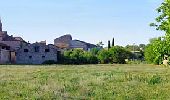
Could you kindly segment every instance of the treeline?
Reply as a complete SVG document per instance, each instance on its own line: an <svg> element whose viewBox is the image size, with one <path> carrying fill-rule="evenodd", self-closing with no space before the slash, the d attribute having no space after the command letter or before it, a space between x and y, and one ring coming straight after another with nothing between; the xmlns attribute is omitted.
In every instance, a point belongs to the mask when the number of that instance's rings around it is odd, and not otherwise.
<svg viewBox="0 0 170 100"><path fill-rule="evenodd" d="M133 55L130 51L127 50L123 47L119 46L115 46L108 49L101 49L101 50L97 48L94 48L89 51L85 51L80 49L75 49L67 51L66 51L60 56L59 63L62 64L99 64L97 63L104 64L113 64L111 63L120 64L126 64L125 59L131 59Z"/></svg>

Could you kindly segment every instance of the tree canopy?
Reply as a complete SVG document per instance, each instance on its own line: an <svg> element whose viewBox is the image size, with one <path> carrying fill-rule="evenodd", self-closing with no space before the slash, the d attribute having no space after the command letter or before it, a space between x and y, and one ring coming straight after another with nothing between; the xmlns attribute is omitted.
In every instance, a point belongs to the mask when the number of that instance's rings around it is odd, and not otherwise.
<svg viewBox="0 0 170 100"><path fill-rule="evenodd" d="M164 31L165 32L165 36L157 38L152 39L150 40L150 44L148 44L145 50L145 59L149 62L153 63L158 64L162 63L162 61L165 55L169 55L170 57L170 0L164 0L164 1L158 9L157 7L157 11L159 14L159 16L155 18L156 22L155 23L151 23L150 25L156 27L156 30Z"/></svg>
<svg viewBox="0 0 170 100"><path fill-rule="evenodd" d="M157 7L157 13L158 11L159 15L160 16L156 17L156 23L151 23L151 26L155 26L157 30L165 31L167 37L168 36L169 38L170 32L170 0L164 0L164 1L158 9Z"/></svg>

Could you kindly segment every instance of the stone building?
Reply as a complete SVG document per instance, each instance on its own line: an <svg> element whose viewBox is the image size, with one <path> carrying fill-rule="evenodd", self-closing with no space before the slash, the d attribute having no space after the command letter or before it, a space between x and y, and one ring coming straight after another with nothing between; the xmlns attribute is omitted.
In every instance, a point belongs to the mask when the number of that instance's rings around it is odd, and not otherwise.
<svg viewBox="0 0 170 100"><path fill-rule="evenodd" d="M72 40L72 36L68 34L69 35L65 35L55 39L54 41L54 45L58 47L58 48L65 49L82 49L87 51L93 48L98 47L96 45L84 42L85 41L76 40Z"/></svg>
<svg viewBox="0 0 170 100"><path fill-rule="evenodd" d="M35 43L33 44L29 44L25 46L24 46L17 50L16 55L16 63L19 64L42 64L43 62L51 60L57 62L57 47L51 44L47 45L45 44L47 43Z"/></svg>
<svg viewBox="0 0 170 100"><path fill-rule="evenodd" d="M0 43L6 44L7 45L11 47L9 48L16 50L20 48L22 46L27 44L27 42L26 42L20 37L14 37L11 35L10 37L7 33L7 31L2 31L2 23L0 19Z"/></svg>
<svg viewBox="0 0 170 100"><path fill-rule="evenodd" d="M27 44L21 37L17 37L9 36L7 33L7 31L3 31L2 28L2 23L0 18L0 64L4 64L8 62L9 63L15 63L16 58L15 53L15 51L21 47L22 46Z"/></svg>

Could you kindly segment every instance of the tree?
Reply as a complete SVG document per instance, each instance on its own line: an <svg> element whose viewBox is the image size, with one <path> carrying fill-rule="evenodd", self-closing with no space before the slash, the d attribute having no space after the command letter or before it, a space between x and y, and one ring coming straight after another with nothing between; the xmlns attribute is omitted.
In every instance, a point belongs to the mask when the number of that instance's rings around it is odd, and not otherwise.
<svg viewBox="0 0 170 100"><path fill-rule="evenodd" d="M130 58L131 54L131 52L126 50L126 49L120 46L115 46L113 47L108 50L104 50L104 49L100 51L99 50L98 56L98 60L99 58L100 63L104 64L109 63L115 63L124 64L125 63L125 59L126 59Z"/></svg>
<svg viewBox="0 0 170 100"><path fill-rule="evenodd" d="M115 63L124 64L125 63L125 59L126 59L130 58L131 54L131 52L120 46L116 46L112 47L110 50L109 48L110 57L111 55L110 59L111 57L111 63Z"/></svg>
<svg viewBox="0 0 170 100"><path fill-rule="evenodd" d="M114 41L115 41L114 38L114 36L112 42L112 47L114 47L115 46Z"/></svg>
<svg viewBox="0 0 170 100"><path fill-rule="evenodd" d="M103 49L101 50L100 50L98 54L98 58L101 64L105 64L110 62L110 55L108 50Z"/></svg>
<svg viewBox="0 0 170 100"><path fill-rule="evenodd" d="M152 26L156 27L156 30L164 31L165 32L165 36L157 38L158 39L153 39L147 47L146 46L145 53L145 59L149 62L151 62L157 64L163 63L162 62L164 55L170 55L170 0L164 0L164 1L161 5L157 10L157 11L159 14L160 15L156 18L156 22L155 23L151 23L150 26Z"/></svg>
<svg viewBox="0 0 170 100"><path fill-rule="evenodd" d="M103 49L103 45L104 45L102 41L101 41L95 45L98 47L102 47Z"/></svg>
<svg viewBox="0 0 170 100"><path fill-rule="evenodd" d="M168 48L165 46L164 46L166 42L165 43L165 39L164 39L160 37L158 38L151 39L150 44L147 45L145 49L145 54L144 52L145 56L145 60L150 63L159 64L161 64L164 56L166 54L168 54Z"/></svg>
<svg viewBox="0 0 170 100"><path fill-rule="evenodd" d="M140 51L141 49L143 51L145 49L146 45L144 44L139 44Z"/></svg>
<svg viewBox="0 0 170 100"><path fill-rule="evenodd" d="M128 45L124 48L127 50L132 51L140 51L140 47L137 45Z"/></svg>
<svg viewBox="0 0 170 100"><path fill-rule="evenodd" d="M165 35L168 39L170 36L170 0L164 0L164 1L161 5L157 10L157 11L159 14L159 15L156 19L156 23L152 23L149 25L154 26L155 26L157 30L165 31L166 34Z"/></svg>
<svg viewBox="0 0 170 100"><path fill-rule="evenodd" d="M110 39L108 42L108 49L110 49L111 48Z"/></svg>
<svg viewBox="0 0 170 100"><path fill-rule="evenodd" d="M59 63L68 64L97 64L98 62L97 56L95 54L96 52L94 48L94 52L89 52L82 50L78 49L75 49L71 50L65 51L62 59L63 61Z"/></svg>

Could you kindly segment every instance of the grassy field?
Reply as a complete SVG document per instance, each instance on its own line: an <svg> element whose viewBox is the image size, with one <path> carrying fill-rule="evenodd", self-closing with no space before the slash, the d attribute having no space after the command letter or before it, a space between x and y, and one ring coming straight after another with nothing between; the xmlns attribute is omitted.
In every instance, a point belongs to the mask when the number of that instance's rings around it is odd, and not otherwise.
<svg viewBox="0 0 170 100"><path fill-rule="evenodd" d="M170 69L162 66L146 65L53 65L49 66L19 65L0 65L0 99L14 100L27 99L48 100L46 99L68 100L72 99L77 100L83 99L88 100L110 99L123 100L137 100L156 99L160 100L161 99L170 99Z"/></svg>

